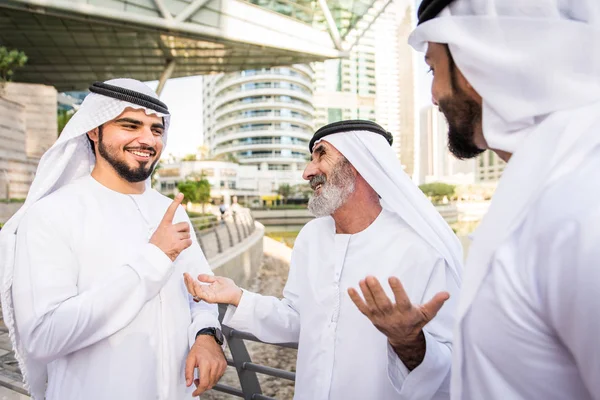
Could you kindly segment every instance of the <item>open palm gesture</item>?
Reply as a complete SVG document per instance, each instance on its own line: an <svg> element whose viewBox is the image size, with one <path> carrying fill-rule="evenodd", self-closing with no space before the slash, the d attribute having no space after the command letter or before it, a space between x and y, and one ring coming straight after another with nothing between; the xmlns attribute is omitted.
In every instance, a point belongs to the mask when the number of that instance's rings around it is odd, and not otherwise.
<svg viewBox="0 0 600 400"><path fill-rule="evenodd" d="M185 273L184 279L188 292L193 296L195 301L203 300L208 303L214 304L214 303L238 305L242 295L242 290L229 278L204 274L199 275L197 280L193 279L189 274Z"/></svg>
<svg viewBox="0 0 600 400"><path fill-rule="evenodd" d="M360 281L359 285L364 297L364 301L354 288L348 289L349 296L357 307L373 324L379 330L386 335L391 345L395 348L414 343L422 336L422 328L434 318L450 295L446 292L437 293L428 303L421 305L412 304L399 279L395 277L389 278L389 284L394 294L395 304L388 298L378 280L374 276L370 276Z"/></svg>

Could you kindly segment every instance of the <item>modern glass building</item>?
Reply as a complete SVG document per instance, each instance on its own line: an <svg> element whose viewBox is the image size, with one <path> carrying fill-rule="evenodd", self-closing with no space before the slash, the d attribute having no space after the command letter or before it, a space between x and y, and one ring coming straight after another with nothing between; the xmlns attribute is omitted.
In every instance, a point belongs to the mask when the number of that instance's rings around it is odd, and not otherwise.
<svg viewBox="0 0 600 400"><path fill-rule="evenodd" d="M358 39L346 59L330 60L313 64L315 71L315 125L318 127L328 123L349 119L362 119L375 121L384 127L394 135L393 149L401 160L406 172L412 176L414 163L415 132L413 124L414 104L413 65L412 50L407 43L408 35L412 29L412 9L401 2L389 4L383 13L377 14L373 8L357 24L364 27L364 33Z"/></svg>
<svg viewBox="0 0 600 400"><path fill-rule="evenodd" d="M211 156L225 160L236 161L242 164L258 166L259 170L270 170L293 171L302 170L309 156L308 143L314 131L313 116L313 69L306 65L294 65L289 67L273 67L209 76L204 79L203 101L204 113L204 141L210 150Z"/></svg>

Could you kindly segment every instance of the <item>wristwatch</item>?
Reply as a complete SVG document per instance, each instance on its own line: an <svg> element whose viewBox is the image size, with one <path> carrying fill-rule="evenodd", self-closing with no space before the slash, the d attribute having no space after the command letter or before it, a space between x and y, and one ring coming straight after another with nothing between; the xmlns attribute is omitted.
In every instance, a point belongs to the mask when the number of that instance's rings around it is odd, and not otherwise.
<svg viewBox="0 0 600 400"><path fill-rule="evenodd" d="M204 328L198 331L196 335L196 339L201 335L208 335L213 336L215 340L220 346L223 345L224 341L224 337L221 330L218 328L212 327L208 327L210 328Z"/></svg>

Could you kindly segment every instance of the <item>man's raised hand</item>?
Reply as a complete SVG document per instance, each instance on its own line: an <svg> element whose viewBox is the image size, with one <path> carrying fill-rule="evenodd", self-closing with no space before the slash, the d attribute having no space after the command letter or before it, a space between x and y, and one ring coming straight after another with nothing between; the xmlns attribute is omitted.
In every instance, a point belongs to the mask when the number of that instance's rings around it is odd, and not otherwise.
<svg viewBox="0 0 600 400"><path fill-rule="evenodd" d="M183 199L183 195L181 193L176 196L164 215L160 223L149 241L160 249L173 261L177 258L182 251L191 246L192 242L190 234L190 226L188 222L181 222L173 225L173 220L176 212Z"/></svg>
<svg viewBox="0 0 600 400"><path fill-rule="evenodd" d="M395 304L386 294L376 277L369 276L359 283L364 299L359 295L357 290L353 288L348 289L349 296L361 313L365 315L379 331L386 335L390 344L408 369L412 370L418 366L424 358L426 349L425 337L422 328L435 317L450 295L446 292L441 292L435 295L429 302L422 305L416 305L412 304L399 279L394 276L388 280L394 296Z"/></svg>

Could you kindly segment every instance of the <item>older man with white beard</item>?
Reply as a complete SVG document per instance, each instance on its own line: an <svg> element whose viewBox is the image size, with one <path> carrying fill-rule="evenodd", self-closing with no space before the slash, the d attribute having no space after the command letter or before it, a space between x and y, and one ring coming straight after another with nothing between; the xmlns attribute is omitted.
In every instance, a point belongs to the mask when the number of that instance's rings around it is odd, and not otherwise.
<svg viewBox="0 0 600 400"><path fill-rule="evenodd" d="M231 279L202 275L196 281L188 274L185 279L188 289L198 300L230 304L223 323L233 328L252 333L265 342L299 342L295 399L448 399L449 374L451 359L451 334L454 310L454 295L460 289L461 253L456 237L431 204L403 172L399 161L390 147L392 136L377 124L366 121L341 121L324 127L317 131L310 143L312 158L303 175L315 192L308 209L317 217L303 228L295 243L288 280L281 299L241 290ZM395 314L394 324L377 324L377 315ZM360 285L368 307L352 287ZM389 279L390 287L382 288L378 280ZM387 295L394 295L396 303L387 300Z"/></svg>

